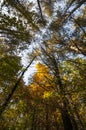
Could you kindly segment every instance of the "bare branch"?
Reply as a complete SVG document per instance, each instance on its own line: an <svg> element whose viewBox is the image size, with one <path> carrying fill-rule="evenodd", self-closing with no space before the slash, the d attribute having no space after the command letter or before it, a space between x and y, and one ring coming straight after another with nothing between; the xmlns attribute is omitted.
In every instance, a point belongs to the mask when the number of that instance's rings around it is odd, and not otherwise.
<svg viewBox="0 0 86 130"><path fill-rule="evenodd" d="M41 18L43 22L43 16L42 11L39 0L37 0L38 5L40 12Z"/></svg>

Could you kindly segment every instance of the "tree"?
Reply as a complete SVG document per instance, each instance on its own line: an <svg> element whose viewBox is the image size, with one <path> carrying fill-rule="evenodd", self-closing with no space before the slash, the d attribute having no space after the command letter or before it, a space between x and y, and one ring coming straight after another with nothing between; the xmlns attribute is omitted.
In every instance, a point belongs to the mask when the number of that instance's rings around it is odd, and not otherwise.
<svg viewBox="0 0 86 130"><path fill-rule="evenodd" d="M20 79L23 83L22 79L23 75L27 68L23 72L19 79L18 77L18 73L21 69L20 59L18 53L27 48L29 52L29 59L33 59L33 55L36 55L35 61L39 60L38 69L39 72L34 74L33 83L28 86L27 91L24 89L26 93L26 98L21 102L25 103L27 112L22 110L23 115L18 117L19 124L22 124L22 129L27 129L28 125L30 129L62 129L64 125L64 130L71 130L84 129L84 117L83 108L85 105L84 87L85 81L85 75L83 75L85 69L84 65L85 63L84 56L86 55L85 44L85 18L84 20L85 12L85 0L81 0L79 1L75 0L53 1L55 0L41 1L37 0L36 2L32 1L32 2L24 0L24 1L3 0L0 5L1 6L0 13L0 32L1 40L3 39L0 44L1 50L0 48L1 59L2 66L0 66L1 71L0 84L2 85L1 90L2 95L1 96L2 100L6 96L7 101L5 102L6 106L3 110L6 111L7 104L11 102L14 94L16 98L18 86L20 86ZM11 123L9 128L7 126L2 129L8 128L6 129L12 129L17 125L13 125L15 118L12 124L12 117L11 119ZM6 95L4 95L4 90L5 86L10 86L5 88ZM21 108L16 105L14 109L18 108L17 110ZM7 112L12 114L13 110ZM82 101L80 100L80 96L82 96ZM11 105L8 105L8 108L11 108ZM30 104L29 110L27 105ZM20 130L20 126L16 128ZM53 106L56 108L53 110ZM51 122L51 124L48 123Z"/></svg>
<svg viewBox="0 0 86 130"><path fill-rule="evenodd" d="M81 69L82 67L76 70L76 64L74 66L74 62L75 62L78 60L78 62L77 64L81 64L84 65L85 61L81 59L77 59L76 59L71 63L68 61L61 63L60 69L61 75L60 73L61 77L62 75L61 80L63 88L60 88L63 89L63 93L60 89L58 84L59 84L59 82L55 82L55 77L57 80L56 74L55 76L52 72L50 75L49 70L46 65L44 65L40 63L37 64L37 72L34 76L33 82L32 83L28 88L33 101L34 101L35 108L37 105L37 110L39 105L40 107L40 104L43 104L42 108L43 106L44 110L46 106L49 107L45 110L47 110L47 115L50 110L52 114L49 115L49 119L55 112L55 111L59 110L60 114L60 117L62 114L63 125L64 123L64 129L68 129L70 126L70 124L68 125L69 120L68 122L67 118L71 120L71 124L73 128L73 129L77 129L82 128L80 129L85 129L84 127L84 123L81 118L80 115L79 111L81 108L78 109L79 106L78 105L82 103L83 105L81 107L86 104L83 104L83 101L81 102L82 101L79 99L82 94L82 98L83 96L84 84L86 84L84 78L83 79L82 77L83 81L81 81L82 74L78 72L82 71ZM48 124L47 129L51 129L53 126L50 127L49 124L49 122L45 124ZM77 80L79 80L80 80L81 84L80 82L79 85L75 83L78 83ZM83 84L81 89L78 87L81 86L82 82ZM76 73L78 77L76 79ZM76 110L76 106L77 104L77 109ZM53 110L53 106L54 108L54 113ZM85 69L85 65L83 68ZM76 96L77 94L77 98L76 100ZM45 118L48 118L48 114L47 117ZM78 123L81 122L81 124ZM67 125L66 123L67 120ZM75 78L74 76L75 74ZM82 89L82 92L81 90ZM68 114L69 113L71 114ZM47 120L48 122L48 119ZM61 124L61 121L60 122ZM57 123L58 125L58 122ZM65 126L66 125L68 126Z"/></svg>
<svg viewBox="0 0 86 130"><path fill-rule="evenodd" d="M0 102L0 107L2 103L3 104L4 101L7 95L10 91L10 90L14 84L17 79L18 73L22 66L21 67L20 61L20 57L13 54L9 54L9 53L5 51L7 51L9 47L7 45L7 49L6 47L3 42L4 41L1 41L0 48L0 73L1 71L0 76L0 86L1 100L3 102Z"/></svg>

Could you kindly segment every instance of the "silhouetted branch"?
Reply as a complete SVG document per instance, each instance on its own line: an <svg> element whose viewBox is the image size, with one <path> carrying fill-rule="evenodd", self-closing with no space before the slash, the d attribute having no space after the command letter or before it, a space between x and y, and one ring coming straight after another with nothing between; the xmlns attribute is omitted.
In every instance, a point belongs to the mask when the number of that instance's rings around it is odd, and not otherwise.
<svg viewBox="0 0 86 130"><path fill-rule="evenodd" d="M39 0L37 0L38 5L40 12L41 18L43 22L43 16L42 11Z"/></svg>
<svg viewBox="0 0 86 130"><path fill-rule="evenodd" d="M64 18L62 22L63 24L75 11L83 5L86 1L86 0L80 0L82 1L78 2L77 6ZM67 14L62 15L65 16Z"/></svg>

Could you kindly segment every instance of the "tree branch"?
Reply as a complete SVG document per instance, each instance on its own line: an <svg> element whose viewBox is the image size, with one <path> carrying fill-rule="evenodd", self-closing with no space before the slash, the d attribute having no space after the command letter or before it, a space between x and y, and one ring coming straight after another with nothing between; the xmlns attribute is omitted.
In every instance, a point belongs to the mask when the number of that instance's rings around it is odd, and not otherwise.
<svg viewBox="0 0 86 130"><path fill-rule="evenodd" d="M62 23L64 23L73 13L85 3L86 3L86 0L81 0L83 1L78 2L78 4L67 16L63 19ZM66 14L62 15L65 16L65 15Z"/></svg>
<svg viewBox="0 0 86 130"><path fill-rule="evenodd" d="M42 21L43 21L43 16L42 11L39 0L37 0L37 3L39 8Z"/></svg>

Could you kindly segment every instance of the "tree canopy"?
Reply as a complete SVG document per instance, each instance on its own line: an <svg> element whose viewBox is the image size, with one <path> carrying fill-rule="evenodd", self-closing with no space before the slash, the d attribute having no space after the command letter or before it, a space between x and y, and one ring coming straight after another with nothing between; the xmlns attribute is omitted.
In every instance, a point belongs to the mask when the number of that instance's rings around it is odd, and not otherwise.
<svg viewBox="0 0 86 130"><path fill-rule="evenodd" d="M22 0L1 0L0 7L0 129L3 130L66 130L85 130L86 118L86 100L85 102L86 94L86 73L85 75L86 67L86 11L86 0ZM32 71L31 71L28 78L28 84L25 83L24 78L25 72L32 68L33 71L33 66L35 66L35 70L32 74ZM23 58L25 53L27 56L27 61ZM26 66L23 66L24 62L26 62Z"/></svg>

